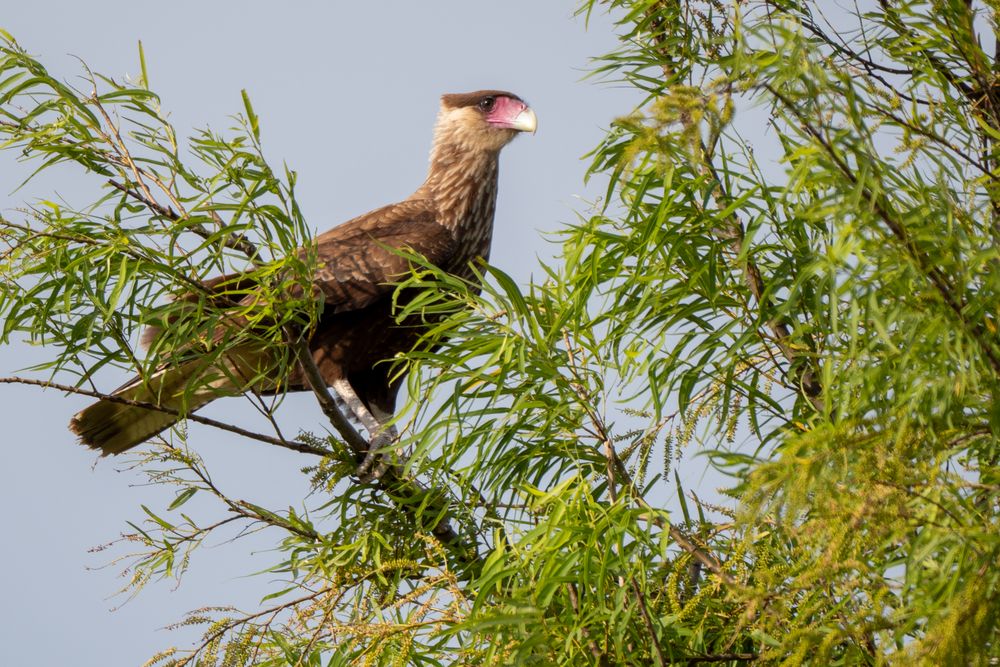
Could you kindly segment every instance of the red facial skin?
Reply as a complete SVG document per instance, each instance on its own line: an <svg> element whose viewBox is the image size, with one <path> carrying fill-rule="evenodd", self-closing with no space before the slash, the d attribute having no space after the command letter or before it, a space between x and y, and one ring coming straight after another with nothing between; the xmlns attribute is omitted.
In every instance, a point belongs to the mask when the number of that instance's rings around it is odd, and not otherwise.
<svg viewBox="0 0 1000 667"><path fill-rule="evenodd" d="M496 127L515 129L515 120L523 110L527 108L526 104L520 100L504 96L496 96L493 108L487 113L486 118L487 122Z"/></svg>

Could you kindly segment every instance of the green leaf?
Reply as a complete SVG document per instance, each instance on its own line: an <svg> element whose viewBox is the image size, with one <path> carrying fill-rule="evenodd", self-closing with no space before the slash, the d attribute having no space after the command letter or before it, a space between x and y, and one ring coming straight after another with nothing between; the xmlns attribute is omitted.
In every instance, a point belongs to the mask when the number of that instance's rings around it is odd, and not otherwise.
<svg viewBox="0 0 1000 667"><path fill-rule="evenodd" d="M259 142L260 138L259 131L259 120L253 109L249 96L246 90L242 88L241 93L245 110L252 134L255 140Z"/></svg>
<svg viewBox="0 0 1000 667"><path fill-rule="evenodd" d="M168 511L172 511L178 508L188 501L198 491L198 487L189 487L184 489L177 494L175 498L168 507Z"/></svg>

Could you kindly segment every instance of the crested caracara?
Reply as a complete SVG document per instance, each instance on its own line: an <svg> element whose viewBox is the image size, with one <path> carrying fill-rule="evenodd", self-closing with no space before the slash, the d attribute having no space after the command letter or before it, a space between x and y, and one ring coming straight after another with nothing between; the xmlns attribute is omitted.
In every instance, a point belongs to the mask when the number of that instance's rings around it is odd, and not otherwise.
<svg viewBox="0 0 1000 667"><path fill-rule="evenodd" d="M308 342L313 358L328 384L373 438L393 413L401 378L390 378L387 360L410 349L422 331L411 323L397 326L392 313L393 283L408 272L410 263L393 249L411 248L445 271L469 277L469 261L489 255L496 198L499 153L518 133L537 129L535 114L518 96L499 90L443 95L435 129L428 176L422 185L406 200L377 209L332 228L315 239L318 264L313 277L314 291L323 297L323 310ZM260 378L259 369L273 366L263 350L237 348L222 358L207 381L205 365L196 359L164 367L146 379L136 377L113 394L128 401L163 407L166 411L102 399L72 417L70 428L84 444L105 454L119 454L163 431L181 418L176 413L193 412L217 397L252 391L268 394L281 388L300 391L308 388L300 369L287 378ZM224 276L205 284L208 291L233 284L239 276ZM236 381L237 377L256 377L254 384Z"/></svg>

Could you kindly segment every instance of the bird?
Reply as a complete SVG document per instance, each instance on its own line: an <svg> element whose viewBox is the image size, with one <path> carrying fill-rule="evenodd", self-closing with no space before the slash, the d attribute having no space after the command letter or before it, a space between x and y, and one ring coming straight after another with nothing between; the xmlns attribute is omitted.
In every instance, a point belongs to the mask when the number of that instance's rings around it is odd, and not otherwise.
<svg viewBox="0 0 1000 667"><path fill-rule="evenodd" d="M411 349L425 329L410 322L396 323L393 311L394 286L410 271L411 265L403 250L417 252L441 270L469 279L475 277L469 266L477 258L488 259L492 240L500 153L518 134L537 131L536 112L516 94L500 90L481 90L441 96L434 132L426 180L405 200L376 209L337 225L314 238L313 252L317 262L311 288L322 301L322 310L308 338L308 347L323 379L373 439L392 417L403 377L390 374L390 363L381 363ZM309 390L309 384L299 365L285 378L263 375L258 369L274 367L260 357L268 352L250 347L228 352L223 361L209 362L196 358L165 365L146 377L136 376L106 398L95 402L72 417L69 427L83 445L100 451L103 456L120 454L150 439L216 398L253 391L259 393ZM204 282L204 291L222 293L241 281L239 275L226 275ZM160 330L150 326L143 340L155 339ZM206 365L226 366L207 376ZM243 301L255 299L252 289Z"/></svg>

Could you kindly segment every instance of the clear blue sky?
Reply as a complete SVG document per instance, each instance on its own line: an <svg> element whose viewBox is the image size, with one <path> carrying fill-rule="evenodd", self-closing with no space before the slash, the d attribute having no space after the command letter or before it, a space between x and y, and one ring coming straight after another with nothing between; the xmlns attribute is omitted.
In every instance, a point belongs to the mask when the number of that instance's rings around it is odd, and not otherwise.
<svg viewBox="0 0 1000 667"><path fill-rule="evenodd" d="M584 154L594 146L613 117L628 112L636 98L620 88L581 80L591 57L612 49L616 43L607 17L593 16L588 30L574 15L575 3L532 0L339 3L188 2L64 2L6 3L0 24L54 72L70 81L81 72L77 56L97 71L120 78L138 70L136 40L143 40L151 82L181 135L194 126L228 127L228 116L241 110L240 89L248 89L261 120L265 148L276 165L283 161L299 172L298 194L310 223L317 231L409 194L423 179L438 95L490 87L513 90L531 103L540 118L538 135L520 138L503 154L493 262L524 282L536 268L535 255L553 252L540 235L573 220L600 188L583 188ZM0 385L4 462L0 470L0 501L5 519L0 557L0 661L5 665L137 665L167 645L189 645L197 633L161 629L203 604L231 604L253 609L266 582L244 576L268 564L268 555L247 554L247 542L202 550L182 586L154 585L116 612L109 611L124 600L110 597L122 584L115 566L92 572L108 562L108 552L90 554L87 549L113 539L140 515L139 503L162 508L170 495L161 489L137 486L144 478L76 445L65 423L87 401L33 388ZM298 468L310 462L298 455L192 428L192 441L228 492L280 507L296 502L306 488ZM57 193L71 203L84 204L96 193L97 180L66 169L12 193L29 171L0 152L0 209L7 215L24 202ZM44 358L45 351L17 345L0 348L0 375L9 375ZM283 404L283 423L308 428L324 423L307 395ZM236 421L246 418L238 401L221 401L205 414Z"/></svg>

